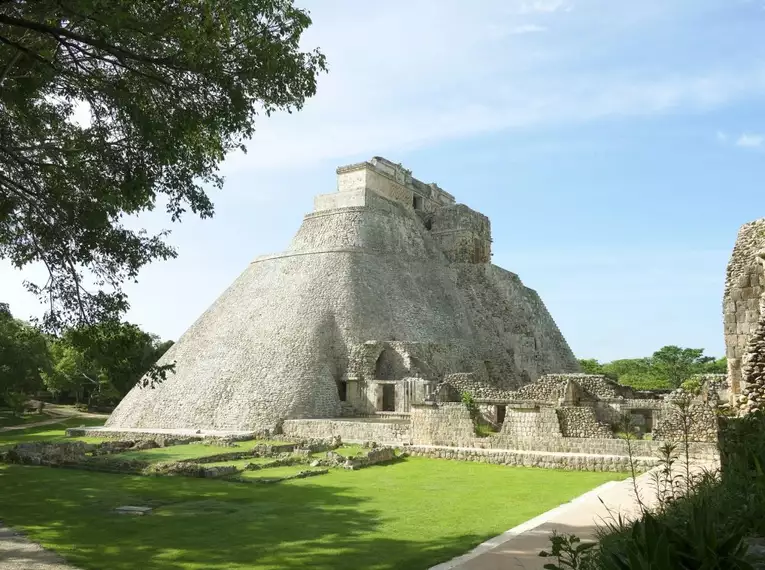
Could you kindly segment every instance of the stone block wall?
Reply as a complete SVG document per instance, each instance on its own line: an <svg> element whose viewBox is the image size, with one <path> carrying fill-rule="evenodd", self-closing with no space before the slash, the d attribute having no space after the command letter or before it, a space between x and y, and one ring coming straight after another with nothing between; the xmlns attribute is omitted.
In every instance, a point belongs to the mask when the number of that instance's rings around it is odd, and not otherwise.
<svg viewBox="0 0 765 570"><path fill-rule="evenodd" d="M500 434L484 439L481 443L485 448L554 453L573 453L593 455L628 455L627 442L620 438L603 439L587 438L511 438ZM630 445L634 456L645 457L656 457L663 442L652 440L631 440ZM715 443L707 442L690 442L689 451L691 457L702 460L713 459L718 456L718 451Z"/></svg>
<svg viewBox="0 0 765 570"><path fill-rule="evenodd" d="M501 465L544 468L578 471L628 472L630 468L630 461L628 457L623 455L576 455L576 456L537 452L528 452L512 450L502 450L435 447L421 447L413 446L407 450L413 456L466 461L471 461ZM641 471L646 471L653 467L657 464L657 459L650 457L639 457L634 459L635 467Z"/></svg>
<svg viewBox="0 0 765 570"><path fill-rule="evenodd" d="M726 353L728 360L728 374L733 394L740 394L747 380L742 375L743 360L749 349L748 344L753 334L757 331L763 316L761 308L761 300L765 292L765 268L761 256L765 248L765 218L741 226L727 269L723 306Z"/></svg>
<svg viewBox="0 0 765 570"><path fill-rule="evenodd" d="M429 445L466 445L475 438L475 427L467 409L462 403L439 403L412 406L410 418L411 424L411 439L414 444Z"/></svg>
<svg viewBox="0 0 765 570"><path fill-rule="evenodd" d="M562 407L557 409L556 412L560 422L560 431L564 437L591 438L602 438L607 439L615 437L610 426L599 422L597 418L595 409L590 407L584 407Z"/></svg>
<svg viewBox="0 0 765 570"><path fill-rule="evenodd" d="M374 442L384 444L398 444L409 443L411 438L409 422L403 421L359 421L320 419L302 419L300 420L286 420L282 426L282 433L290 438L309 439L329 439L338 435L345 442L357 443Z"/></svg>
<svg viewBox="0 0 765 570"><path fill-rule="evenodd" d="M515 438L562 437L559 420L554 408L550 407L529 406L507 407L504 422L500 433L504 436Z"/></svg>
<svg viewBox="0 0 765 570"><path fill-rule="evenodd" d="M718 437L718 422L714 407L704 402L695 401L688 406L687 416L690 421L688 432L690 441L699 442L716 442ZM667 403L654 427L653 436L654 440L681 442L684 437L684 413L675 405Z"/></svg>
<svg viewBox="0 0 765 570"><path fill-rule="evenodd" d="M461 204L452 206L439 208L433 214L431 222L431 234L443 251L449 261L459 263L485 264L491 262L491 231L489 218Z"/></svg>
<svg viewBox="0 0 765 570"><path fill-rule="evenodd" d="M765 317L748 342L742 364L742 376L746 381L738 403L741 410L747 412L765 409ZM765 309L761 312L765 316Z"/></svg>

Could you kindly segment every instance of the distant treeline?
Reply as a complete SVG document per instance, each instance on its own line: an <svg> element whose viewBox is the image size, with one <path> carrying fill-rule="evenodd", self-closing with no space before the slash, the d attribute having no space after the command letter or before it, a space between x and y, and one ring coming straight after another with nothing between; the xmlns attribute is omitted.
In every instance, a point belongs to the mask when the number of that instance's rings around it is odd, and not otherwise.
<svg viewBox="0 0 765 570"><path fill-rule="evenodd" d="M602 363L595 359L580 359L579 362L583 372L590 374L603 374L622 384L642 390L655 389L675 389L696 374L727 373L727 359L704 356L704 349L683 348L676 346L666 346L654 352L650 357L631 359L623 359Z"/></svg>
<svg viewBox="0 0 765 570"><path fill-rule="evenodd" d="M20 410L28 399L43 391L51 392L57 401L89 404L97 406L116 404L172 345L174 341L162 341L158 336L145 332L135 325L123 322L108 322L65 329L59 334L47 334L36 327L13 317L7 304L0 304L0 405Z"/></svg>

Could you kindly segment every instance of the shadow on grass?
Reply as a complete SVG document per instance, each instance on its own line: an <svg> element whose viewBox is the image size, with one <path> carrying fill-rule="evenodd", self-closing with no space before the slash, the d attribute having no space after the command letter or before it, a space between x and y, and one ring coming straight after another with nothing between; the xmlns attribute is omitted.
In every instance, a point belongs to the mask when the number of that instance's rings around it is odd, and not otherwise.
<svg viewBox="0 0 765 570"><path fill-rule="evenodd" d="M369 507L363 497L353 496L340 486L283 483L269 486L246 485L217 481L176 478L149 478L34 467L8 466L0 469L0 515L6 524L17 528L83 569L113 570L290 569L422 569L457 556L479 543L485 536L445 536L442 540L427 542L415 536L388 536L381 532L381 513ZM147 516L117 515L112 509L125 505L152 506L155 512Z"/></svg>

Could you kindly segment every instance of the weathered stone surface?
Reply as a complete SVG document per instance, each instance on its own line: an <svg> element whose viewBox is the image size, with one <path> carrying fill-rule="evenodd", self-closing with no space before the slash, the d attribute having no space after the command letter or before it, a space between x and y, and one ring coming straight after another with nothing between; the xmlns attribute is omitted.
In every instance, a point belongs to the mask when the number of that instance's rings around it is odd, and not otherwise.
<svg viewBox="0 0 765 570"><path fill-rule="evenodd" d="M598 421L595 409L590 407L562 407L556 410L560 423L561 434L565 437L590 438L598 438L609 439L615 437L611 427Z"/></svg>
<svg viewBox="0 0 765 570"><path fill-rule="evenodd" d="M115 508L115 512L119 514L123 514L136 515L140 516L148 514L153 510L151 507L139 506L123 506Z"/></svg>
<svg viewBox="0 0 765 570"><path fill-rule="evenodd" d="M407 442L410 437L410 425L408 420L389 420L389 421L369 419L346 420L340 419L306 419L302 420L286 420L282 427L285 436L296 439L315 438L330 439L334 437L340 437L343 441L353 443L361 443L372 441L379 443L386 443Z"/></svg>
<svg viewBox="0 0 765 570"><path fill-rule="evenodd" d="M392 381L425 375L440 378L456 373L472 373L497 388L514 389L547 373L578 371L577 361L538 295L523 285L516 275L490 264L490 227L486 217L454 202L453 198L433 185L422 183L399 167L379 158L338 170L338 192L331 200L317 200L317 211L307 216L286 253L256 259L161 359L161 364L176 363L175 373L153 389L134 388L116 409L106 424L115 428L174 428L248 430L274 429L287 419L338 417L343 413L340 391L378 405L384 386L375 385L367 358L378 359L387 349L400 357L402 366Z"/></svg>
<svg viewBox="0 0 765 570"><path fill-rule="evenodd" d="M732 396L744 411L760 406L758 390L744 394L744 390L750 385L765 385L764 373L759 363L764 359L765 345L765 311L762 306L765 302L765 218L744 225L740 229L728 267L723 302L724 331L728 364L728 373ZM750 404L749 395L754 396ZM738 399L743 394L744 399Z"/></svg>
<svg viewBox="0 0 765 570"><path fill-rule="evenodd" d="M584 471L626 472L630 471L630 458L626 455L591 455L537 452L526 452L507 450L496 450L426 446L413 446L407 450L413 456L466 461L473 461L501 465L531 467ZM632 457L634 468L640 471L646 471L657 464L657 459L650 457Z"/></svg>
<svg viewBox="0 0 765 570"><path fill-rule="evenodd" d="M88 452L92 450L92 446L81 442L60 442L52 443L41 442L37 443L21 443L4 452L0 452L0 461L11 463L54 466L63 465L73 465L84 461Z"/></svg>

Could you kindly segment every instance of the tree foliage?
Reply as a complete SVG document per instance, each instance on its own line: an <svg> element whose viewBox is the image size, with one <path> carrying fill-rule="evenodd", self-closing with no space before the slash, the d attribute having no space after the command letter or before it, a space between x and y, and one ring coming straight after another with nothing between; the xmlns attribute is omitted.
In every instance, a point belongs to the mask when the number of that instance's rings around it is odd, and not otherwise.
<svg viewBox="0 0 765 570"><path fill-rule="evenodd" d="M16 409L23 404L26 395L34 392L42 388L42 375L51 365L45 336L34 327L14 318L5 304L0 304L0 404Z"/></svg>
<svg viewBox="0 0 765 570"><path fill-rule="evenodd" d="M631 359L621 359L601 364L597 359L583 359L579 360L582 371L589 374L603 374L621 383L641 390L658 389L669 389L679 387L693 375L705 373L727 373L727 358L716 359L703 355L703 349L691 349L674 346L665 346L657 351L650 357Z"/></svg>
<svg viewBox="0 0 765 570"><path fill-rule="evenodd" d="M16 407L39 390L47 389L57 395L91 403L115 403L140 381L148 382L147 372L154 369L165 375L172 367L172 363L156 365L157 360L172 346L173 341L164 341L132 324L111 321L91 326L83 325L65 330L59 337L43 334L38 328L13 318L7 305L0 304L0 405Z"/></svg>
<svg viewBox="0 0 765 570"><path fill-rule="evenodd" d="M291 0L35 0L0 0L0 255L19 267L42 262L50 275L47 282L27 286L49 305L44 322L52 331L76 323L94 324L118 317L128 306L121 284L135 278L140 268L152 260L174 257L176 252L163 241L164 234L151 235L125 227L124 218L164 205L172 221L177 221L188 210L204 218L213 215L213 207L203 187L220 187L219 165L228 151L238 148L254 131L256 116L278 110L298 110L315 91L317 75L325 69L325 57L317 51L305 52L299 46L301 35L312 22L306 12L294 7Z"/></svg>
<svg viewBox="0 0 765 570"><path fill-rule="evenodd" d="M79 400L85 393L96 399L114 402L123 396L140 381L148 382L143 376L151 369L159 371L163 376L172 368L172 364L154 365L173 341L161 342L159 338L143 331L136 324L109 322L91 326L81 326L67 330L52 346L53 359L55 363L53 373L45 377L46 385L53 391L64 390L74 392Z"/></svg>

